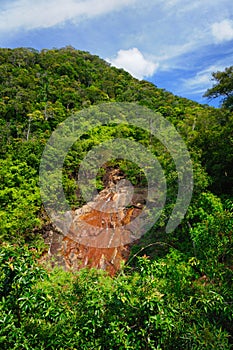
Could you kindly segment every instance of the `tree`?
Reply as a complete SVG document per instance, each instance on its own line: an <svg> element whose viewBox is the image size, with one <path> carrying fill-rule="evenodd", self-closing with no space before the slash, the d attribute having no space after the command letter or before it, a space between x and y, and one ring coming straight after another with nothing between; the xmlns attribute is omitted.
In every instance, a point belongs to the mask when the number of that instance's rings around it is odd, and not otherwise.
<svg viewBox="0 0 233 350"><path fill-rule="evenodd" d="M226 68L223 72L219 71L215 72L212 73L213 81L214 79L215 83L212 88L208 89L204 95L204 97L213 98L223 97L222 98L222 106L228 109L233 110L233 66L231 66Z"/></svg>
<svg viewBox="0 0 233 350"><path fill-rule="evenodd" d="M1 166L0 169L0 241L13 241L19 243L23 241L26 237L29 238L33 235L33 228L40 226L40 219L37 217L39 213L41 204L39 190L37 183L36 170L28 166L25 162L15 161L9 158L0 161Z"/></svg>

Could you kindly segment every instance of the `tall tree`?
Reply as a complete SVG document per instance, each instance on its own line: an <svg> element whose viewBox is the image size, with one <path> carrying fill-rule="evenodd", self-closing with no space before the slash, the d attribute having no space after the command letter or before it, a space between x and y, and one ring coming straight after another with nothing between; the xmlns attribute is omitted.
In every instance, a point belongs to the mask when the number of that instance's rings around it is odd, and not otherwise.
<svg viewBox="0 0 233 350"><path fill-rule="evenodd" d="M204 97L213 98L222 97L222 106L228 109L233 110L233 66L231 66L226 68L223 72L219 71L215 72L212 73L213 81L215 81L215 83L212 88L208 89L204 95Z"/></svg>

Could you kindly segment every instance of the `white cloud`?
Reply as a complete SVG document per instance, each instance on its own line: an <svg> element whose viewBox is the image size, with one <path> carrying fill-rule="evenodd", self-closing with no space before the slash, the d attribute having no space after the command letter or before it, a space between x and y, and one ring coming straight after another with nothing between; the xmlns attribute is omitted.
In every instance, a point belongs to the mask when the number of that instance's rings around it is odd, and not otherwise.
<svg viewBox="0 0 233 350"><path fill-rule="evenodd" d="M196 73L195 76L192 77L188 79L183 79L182 89L182 93L184 91L189 93L202 94L209 88L213 85L212 78L212 72L221 71L225 68L222 66L218 66L212 65L201 71Z"/></svg>
<svg viewBox="0 0 233 350"><path fill-rule="evenodd" d="M198 72L195 76L189 79L185 80L184 81L184 90L188 92L203 93L209 87L211 79L211 74L200 72Z"/></svg>
<svg viewBox="0 0 233 350"><path fill-rule="evenodd" d="M65 0L67 1L59 0L39 0L35 1L27 0L16 0L6 4L4 9L0 10L0 31L4 32L21 28L27 30L39 28L46 28L63 23L68 20L78 21L83 18L90 18L111 12L117 10L134 3L137 0Z"/></svg>
<svg viewBox="0 0 233 350"><path fill-rule="evenodd" d="M163 5L165 9L172 9L176 11L177 14L177 11L182 12L187 12L193 9L198 7L201 4L199 3L204 1L200 0L196 0L195 2L191 2L191 4L189 0L168 0L165 2L163 2Z"/></svg>
<svg viewBox="0 0 233 350"><path fill-rule="evenodd" d="M141 80L145 77L149 77L153 75L158 67L158 64L146 59L140 51L136 48L131 48L133 49L125 50L119 50L115 59L107 59L107 61L111 63L114 66L118 68L123 68L133 76L136 78Z"/></svg>
<svg viewBox="0 0 233 350"><path fill-rule="evenodd" d="M231 21L227 19L224 20L220 22L217 22L212 25L212 33L214 37L216 42L219 43L224 41L228 41L233 39L233 21Z"/></svg>

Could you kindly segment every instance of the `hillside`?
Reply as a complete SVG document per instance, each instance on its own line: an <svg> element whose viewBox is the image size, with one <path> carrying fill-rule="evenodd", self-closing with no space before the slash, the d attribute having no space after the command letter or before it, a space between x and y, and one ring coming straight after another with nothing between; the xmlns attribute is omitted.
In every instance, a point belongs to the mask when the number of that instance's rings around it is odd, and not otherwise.
<svg viewBox="0 0 233 350"><path fill-rule="evenodd" d="M2 299L0 341L1 349L231 349L233 343L232 332L232 266L233 182L232 163L233 159L232 142L233 113L226 108L216 109L176 96L145 81L139 81L123 70L114 68L97 56L69 47L59 49L37 51L30 48L0 49L0 239L1 243L0 264L0 293ZM142 236L136 234L137 228L132 222L145 210L150 180L160 196L166 186L166 199L152 202L155 208L161 208L160 215ZM191 201L183 218L181 212L178 224L171 231L165 230L176 205L180 184L184 181L187 198L190 191L185 175L190 164L184 155L187 150L191 159L194 184ZM55 195L58 184L56 169L62 160L62 181L67 205L66 216L72 217L72 224L66 233L64 222L57 228L46 209L53 208L60 210L60 197ZM149 154L155 155L158 162L156 176L147 169L151 161ZM96 194L94 200L86 199L93 182L95 176ZM83 131L78 139L73 141L72 130ZM112 157L101 158L111 147L115 148ZM59 147L55 147L56 138L50 138L59 129ZM85 243L86 237L94 236L96 244ZM85 181L82 189L78 179L81 170ZM42 201L40 188L43 184L46 192ZM122 231L121 226L131 223L130 229ZM148 116L149 130L142 127ZM102 156L98 159L91 153L92 149ZM110 231L116 234L110 241L107 235ZM89 226L98 227L99 231L93 233ZM137 113L141 115L139 124L135 122ZM114 140L129 140L116 145ZM167 180L160 189L161 177ZM116 204L120 209L116 214L113 209ZM156 211L149 211L150 216L157 215ZM83 227L81 220L86 222L89 228ZM82 267L98 267L100 271ZM68 150L64 157L63 146ZM105 212L99 213L104 204ZM155 138L163 130L161 138ZM123 237L117 245L120 233Z"/></svg>

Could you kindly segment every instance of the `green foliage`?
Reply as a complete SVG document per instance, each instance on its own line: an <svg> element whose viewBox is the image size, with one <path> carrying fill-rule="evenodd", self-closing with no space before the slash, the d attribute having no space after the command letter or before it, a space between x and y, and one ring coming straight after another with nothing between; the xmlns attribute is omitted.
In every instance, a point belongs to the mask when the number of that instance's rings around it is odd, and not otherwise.
<svg viewBox="0 0 233 350"><path fill-rule="evenodd" d="M223 107L227 108L231 110L233 109L233 66L231 66L226 68L223 72L219 71L215 72L212 73L213 81L214 79L215 83L213 87L207 90L204 96L206 97L213 98L222 97L223 99L223 104L222 102Z"/></svg>
<svg viewBox="0 0 233 350"><path fill-rule="evenodd" d="M232 213L227 210L224 210L223 206L219 198L210 193L202 193L197 203L195 203L195 209L193 213L194 224L190 232L195 248L195 253L198 258L205 261L208 261L209 266L215 266L216 274L219 263L224 263L230 266L233 262L232 257L232 251L233 247L232 234L233 217Z"/></svg>
<svg viewBox="0 0 233 350"><path fill-rule="evenodd" d="M176 97L163 89L159 89L149 82L143 81L138 81L122 70L116 69L97 57L68 46L62 49L44 50L40 52L35 50L22 48L14 49L0 49L0 69L1 73L0 86L0 128L1 132L0 143L4 154L16 146L21 149L26 138L36 144L49 136L52 130L63 120L73 112L96 103L118 101L137 102L159 112L173 123L186 140L192 153L198 152L199 160L211 176L213 183L211 189L215 191L227 193L231 192L232 170L232 154L231 125L229 113L222 111L217 111L212 108L203 107L189 100ZM30 162L38 163L39 155L32 150ZM230 80L230 67L226 74ZM223 159L222 155L223 151L228 156Z"/></svg>
<svg viewBox="0 0 233 350"><path fill-rule="evenodd" d="M44 50L39 52L33 49L0 49L0 283L0 348L4 350L12 349L61 350L169 349L233 349L232 300L233 291L232 280L232 227L233 223L232 184L233 179L232 166L233 156L232 149L232 68L212 74L217 84L205 94L210 97L224 96L223 109L214 109L176 96L145 81L138 81L122 70L116 69L96 56L68 47L60 49ZM115 124L92 128L88 120L79 120L89 132L84 133L73 145L65 158L62 180L67 202L74 209L84 204L76 182L80 164L89 151L103 142L119 138L125 138L141 144L156 156L164 171L167 183L167 198L165 207L159 220L143 238L132 249L132 254L127 266L123 267L115 277L111 278L102 271L84 269L78 272L68 272L58 268L43 268L38 265L38 252L43 250L39 233L45 221L39 192L38 177L41 155L48 139L55 128L65 119L77 111L100 102L136 102L161 114L173 124L185 141L192 160L195 183L192 202L183 221L172 234L165 234L164 229L176 201L178 186L177 173L173 159L164 145L146 131L134 126L123 124ZM116 168L137 187L147 187L145 172L132 161L123 159L113 159L102 166L97 175L97 187L100 191L105 185L108 168ZM51 163L46 163L47 200L59 206L59 201L51 197L51 189L57 186L56 173L52 172ZM56 152L54 161L63 155Z"/></svg>
<svg viewBox="0 0 233 350"><path fill-rule="evenodd" d="M37 215L40 209L40 198L39 189L37 186L37 178L36 171L30 167L25 163L17 161L14 162L10 159L1 160L0 177L0 201L1 205L0 212L0 234L1 240L7 240L13 242L21 242L27 237L29 238L32 232L33 228L40 225L40 221Z"/></svg>
<svg viewBox="0 0 233 350"><path fill-rule="evenodd" d="M1 248L0 257L0 265L1 277L0 281L1 315L1 324L0 341L2 349L7 349L9 344L15 349L19 348L23 345L20 340L24 333L22 328L29 314L32 316L35 309L35 299L31 293L32 287L38 279L44 278L45 272L34 262L36 252L35 249L28 250L27 246L20 247L16 245L12 246L5 244L3 244ZM26 346L22 348L28 349L30 347ZM22 341L26 344L26 339Z"/></svg>
<svg viewBox="0 0 233 350"><path fill-rule="evenodd" d="M52 270L49 275L35 264L33 256L34 252L29 250L25 247L4 246L1 255L1 289L2 301L1 305L2 323L0 338L1 349L90 349L188 349L230 349L229 335L232 330L232 312L229 297L218 283L202 280L196 270L197 260L193 258L188 259L184 255L173 249L165 258L151 261L146 257L139 258L135 270L124 267L115 278L111 278L101 271L84 269L74 274L57 269Z"/></svg>

